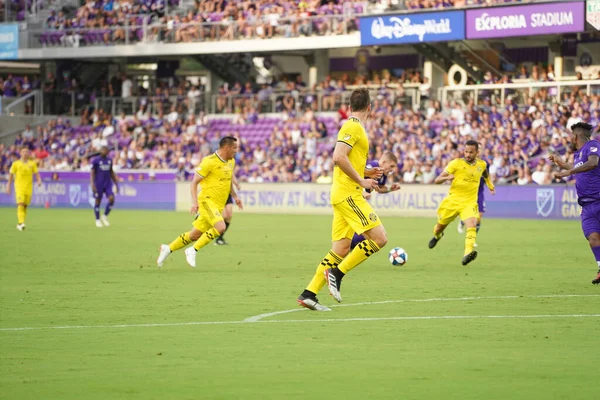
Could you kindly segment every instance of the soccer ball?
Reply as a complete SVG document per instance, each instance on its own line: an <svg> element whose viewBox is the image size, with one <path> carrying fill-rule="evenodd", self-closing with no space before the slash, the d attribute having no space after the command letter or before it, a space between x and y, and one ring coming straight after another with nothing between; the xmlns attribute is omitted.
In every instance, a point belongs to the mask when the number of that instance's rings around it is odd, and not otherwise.
<svg viewBox="0 0 600 400"><path fill-rule="evenodd" d="M397 247L390 250L389 255L389 260L392 265L397 266L401 266L405 264L408 260L408 256L404 249L400 248L401 247Z"/></svg>

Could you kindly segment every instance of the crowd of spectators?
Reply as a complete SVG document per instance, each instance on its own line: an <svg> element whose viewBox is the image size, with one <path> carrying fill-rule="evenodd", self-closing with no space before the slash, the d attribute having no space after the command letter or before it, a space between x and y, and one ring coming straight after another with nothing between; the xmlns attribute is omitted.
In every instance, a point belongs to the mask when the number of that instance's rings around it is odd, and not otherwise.
<svg viewBox="0 0 600 400"><path fill-rule="evenodd" d="M221 135L232 134L241 138L237 174L242 182L330 182L333 165L331 155L339 125L348 117L349 109L343 104L335 107L335 112L319 114L308 108L301 112L284 109L274 115L265 116L249 104L240 104L240 112L231 120L190 111L173 103L167 112L163 109L152 111L142 108L131 117L111 115L101 110L94 110L83 117L81 127L74 127L68 122L60 119L34 129L27 129L12 146L0 148L0 169L5 174L20 145L30 146L41 168L57 171L89 169L89 158L104 144L111 146L115 169L172 169L180 179L185 179L202 158L214 151ZM487 100L475 106L474 102L441 104L438 100L430 100L419 110L389 100L386 91L374 90L372 117L365 124L371 141L370 158L378 159L384 151L391 151L398 156L400 162L392 180L402 183L431 183L447 162L461 154L462 147L467 140L476 138L482 145L480 157L489 162L491 175L499 184L553 184L552 167L546 160L552 152L568 156L569 126L581 120L595 125L597 135L600 124L600 94L588 95L576 88L558 102L536 94L521 103L508 96L505 104L495 104Z"/></svg>

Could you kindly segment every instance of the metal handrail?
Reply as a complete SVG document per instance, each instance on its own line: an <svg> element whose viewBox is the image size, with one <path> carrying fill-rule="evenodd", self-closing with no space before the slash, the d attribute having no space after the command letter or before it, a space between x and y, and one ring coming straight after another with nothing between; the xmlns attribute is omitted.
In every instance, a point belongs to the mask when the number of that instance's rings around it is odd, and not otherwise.
<svg viewBox="0 0 600 400"><path fill-rule="evenodd" d="M587 96L591 95L591 90L592 86L600 85L600 78L593 80L577 80L563 81L541 82L516 83L500 84L490 84L470 85L445 87L440 89L441 92L442 104L446 104L449 92L471 92L476 106L478 101L478 94L482 91L500 91L500 104L504 104L507 90L522 89L527 89L528 95L532 97L536 89L545 88L557 88L556 99L560 102L561 89L566 87L568 88L585 86Z"/></svg>
<svg viewBox="0 0 600 400"><path fill-rule="evenodd" d="M13 109L18 105L26 102L27 100L32 99L34 100L34 110L33 115L41 115L40 111L42 106L41 101L38 99L42 98L40 90L35 90L25 95L20 97L5 107L2 111L3 114L11 114Z"/></svg>

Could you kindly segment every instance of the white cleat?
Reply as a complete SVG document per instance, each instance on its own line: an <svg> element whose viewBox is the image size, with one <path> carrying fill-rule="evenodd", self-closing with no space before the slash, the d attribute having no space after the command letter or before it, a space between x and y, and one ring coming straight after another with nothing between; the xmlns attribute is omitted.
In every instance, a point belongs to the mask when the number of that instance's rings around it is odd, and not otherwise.
<svg viewBox="0 0 600 400"><path fill-rule="evenodd" d="M322 311L324 312L331 311L331 309L327 307L320 304L316 298L309 298L301 296L299 296L297 300L297 303L301 306L314 311Z"/></svg>
<svg viewBox="0 0 600 400"><path fill-rule="evenodd" d="M106 215L104 215L101 217L101 221L102 223L105 227L109 227L110 225L110 224Z"/></svg>
<svg viewBox="0 0 600 400"><path fill-rule="evenodd" d="M157 260L157 264L159 268L163 266L163 264L166 259L171 253L170 248L168 245L162 244L160 247L160 252Z"/></svg>
<svg viewBox="0 0 600 400"><path fill-rule="evenodd" d="M193 246L188 248L185 251L186 260L188 264L192 267L196 268L196 258L197 252Z"/></svg>
<svg viewBox="0 0 600 400"><path fill-rule="evenodd" d="M95 223L97 228L101 228L104 227L104 226L100 220L96 220L96 222Z"/></svg>
<svg viewBox="0 0 600 400"><path fill-rule="evenodd" d="M339 283L337 279L333 274L332 269L328 269L324 271L324 273L329 291L331 296L339 303L341 303L342 299L341 294L339 290Z"/></svg>
<svg viewBox="0 0 600 400"><path fill-rule="evenodd" d="M16 229L17 227L17 230L21 231L25 230L25 224L17 224Z"/></svg>
<svg viewBox="0 0 600 400"><path fill-rule="evenodd" d="M463 234L465 233L464 226L461 222L460 220L457 225L457 230L459 234Z"/></svg>

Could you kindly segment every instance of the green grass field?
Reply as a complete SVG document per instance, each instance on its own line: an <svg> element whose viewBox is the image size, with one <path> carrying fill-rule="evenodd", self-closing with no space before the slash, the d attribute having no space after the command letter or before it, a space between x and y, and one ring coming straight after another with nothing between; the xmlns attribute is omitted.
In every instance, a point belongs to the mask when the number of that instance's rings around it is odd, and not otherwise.
<svg viewBox="0 0 600 400"><path fill-rule="evenodd" d="M300 310L294 301L329 248L330 217L236 214L226 247L208 246L199 256L197 269L188 268L182 251L171 256L161 270L154 266L159 243L168 242L190 226L190 217L184 213L123 211L115 208L109 229L96 229L91 211L30 209L25 233L16 230L14 209L0 209L0 317L0 399L497 399L591 399L597 396L600 315L600 288L590 284L595 274L594 262L577 222L486 220L478 238L480 257L467 268L460 265L463 241L453 225L435 250L428 249L433 219L383 218L391 241L386 249L353 271L343 282L344 306L325 314ZM393 245L406 248L410 262L404 267L391 267L386 253ZM288 310L299 310L259 318L243 321L257 315ZM322 291L321 302L332 306L331 297Z"/></svg>

